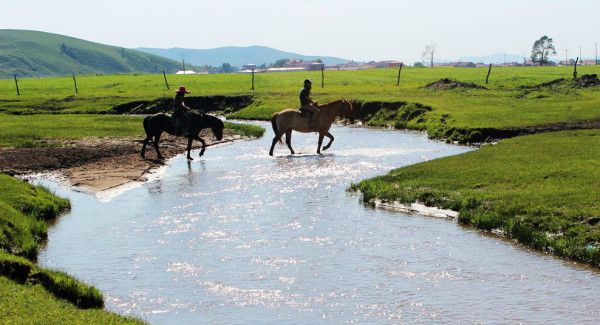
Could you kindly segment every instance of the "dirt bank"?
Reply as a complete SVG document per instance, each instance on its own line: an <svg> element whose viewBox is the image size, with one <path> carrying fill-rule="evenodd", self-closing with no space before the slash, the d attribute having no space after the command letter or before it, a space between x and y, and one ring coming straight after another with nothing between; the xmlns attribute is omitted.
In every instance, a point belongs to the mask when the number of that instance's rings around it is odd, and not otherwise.
<svg viewBox="0 0 600 325"><path fill-rule="evenodd" d="M551 89L559 87L576 88L585 88L596 87L600 86L600 80L596 74L585 74L577 78L573 79L560 78L547 82L532 86L522 86L521 89L532 90L536 90Z"/></svg>
<svg viewBox="0 0 600 325"><path fill-rule="evenodd" d="M476 84L472 82L462 82L446 78L444 78L437 81L427 84L421 88L440 90L446 90L458 88L483 89L486 90L487 88Z"/></svg>
<svg viewBox="0 0 600 325"><path fill-rule="evenodd" d="M150 171L164 165L163 162L155 160L156 156L154 149L150 146L145 159L140 158L140 152L142 144L139 139L125 138L89 138L82 140L54 143L55 147L23 148L0 148L0 172L12 175L47 172L59 172L73 186L92 192L105 191L134 181L145 181ZM187 140L166 135L162 139L160 147L162 155L167 159L185 152ZM208 146L241 139L245 137L226 133L222 141L215 141L212 136L205 136ZM198 148L200 144L196 142L194 148ZM205 154L210 155L210 149Z"/></svg>

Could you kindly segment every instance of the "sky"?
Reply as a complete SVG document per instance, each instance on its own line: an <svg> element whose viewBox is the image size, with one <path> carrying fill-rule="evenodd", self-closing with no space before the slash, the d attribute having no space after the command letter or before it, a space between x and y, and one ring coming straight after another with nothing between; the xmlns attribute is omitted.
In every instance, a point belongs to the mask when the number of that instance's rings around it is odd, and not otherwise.
<svg viewBox="0 0 600 325"><path fill-rule="evenodd" d="M438 49L437 60L448 60L462 57L501 53L529 55L533 42L544 35L553 37L558 54L554 59L563 59L567 48L571 57L578 56L581 45L584 58L593 58L595 54L594 43L600 41L600 0L360 0L262 0L242 1L220 0L207 1L107 0L0 0L0 29L25 29L51 32L122 47L195 48L201 49L228 46L262 45L302 54L335 56L358 61L396 59L408 62L420 61L425 46L435 44Z"/></svg>

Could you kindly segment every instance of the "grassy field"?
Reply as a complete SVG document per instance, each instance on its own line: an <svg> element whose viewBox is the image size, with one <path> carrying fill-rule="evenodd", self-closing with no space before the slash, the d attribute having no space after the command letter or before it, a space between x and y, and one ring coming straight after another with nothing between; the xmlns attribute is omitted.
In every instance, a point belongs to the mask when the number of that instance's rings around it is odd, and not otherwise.
<svg viewBox="0 0 600 325"><path fill-rule="evenodd" d="M47 222L69 207L69 201L55 196L43 188L33 186L23 181L0 174L0 183L2 187L0 194L0 297L0 323L9 323L17 321L25 323L56 323L137 322L137 320L124 318L101 309L104 305L102 294L95 288L81 282L62 272L41 268L34 263L40 243L47 238Z"/></svg>
<svg viewBox="0 0 600 325"><path fill-rule="evenodd" d="M600 120L600 89L596 87L584 89L563 86L540 89L527 89L522 87L532 86L560 78L569 78L572 74L572 67L519 67L493 69L488 90L472 89L437 90L420 88L428 83L444 78L452 78L462 81L484 84L486 69L437 68L433 69L415 68L405 68L402 73L401 86L395 86L397 69L376 69L360 71L326 71L326 88L320 88L320 72L301 72L256 74L256 91L250 91L250 76L243 74L199 75L168 75L172 90L167 90L161 75L82 76L78 78L79 94L74 94L72 78L20 79L21 96L16 96L14 81L5 79L0 81L0 112L13 114L64 113L112 113L115 106L128 102L172 97L174 86L185 85L193 92L190 96L227 95L252 95L254 99L250 106L229 115L230 118L251 119L269 119L273 112L298 105L298 95L303 79L309 77L315 80L313 97L322 103L342 98L364 102L376 101L412 103L430 107L430 111L416 119L402 122L400 126L427 130L431 136L466 142L472 139L470 132L483 132L487 129L506 129ZM600 72L600 66L584 66L579 68L580 75Z"/></svg>
<svg viewBox="0 0 600 325"><path fill-rule="evenodd" d="M600 267L600 144L600 130L579 130L547 133L521 137L505 140L495 145L487 145L478 150L456 156L439 159L391 171L388 175L377 177L352 185L350 189L362 191L365 202L377 199L407 203L418 201L427 205L452 209L460 212L459 221L486 230L500 229L508 236L534 248Z"/></svg>

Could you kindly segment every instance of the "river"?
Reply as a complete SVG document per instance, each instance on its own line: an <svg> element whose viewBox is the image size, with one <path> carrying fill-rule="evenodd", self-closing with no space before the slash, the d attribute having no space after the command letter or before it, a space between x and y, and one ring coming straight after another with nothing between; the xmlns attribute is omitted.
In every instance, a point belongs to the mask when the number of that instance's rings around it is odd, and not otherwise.
<svg viewBox="0 0 600 325"><path fill-rule="evenodd" d="M158 324L219 323L224 324L273 323L308 324L379 323L596 323L600 318L600 273L458 225L455 221L374 209L364 206L357 195L345 191L351 182L386 173L393 168L464 152L472 149L430 140L422 133L335 126L332 132L337 140L324 156L315 156L316 136L293 134L293 144L299 155L289 157L286 147L277 147L275 159L267 155L272 135L269 131L264 138L207 149L206 156L189 163L181 156L173 158L161 177L107 200L99 200L92 195L72 191L49 181L42 182L58 194L71 199L72 210L49 229L49 245L39 254L39 264L63 270L97 287L104 293L107 309Z"/></svg>

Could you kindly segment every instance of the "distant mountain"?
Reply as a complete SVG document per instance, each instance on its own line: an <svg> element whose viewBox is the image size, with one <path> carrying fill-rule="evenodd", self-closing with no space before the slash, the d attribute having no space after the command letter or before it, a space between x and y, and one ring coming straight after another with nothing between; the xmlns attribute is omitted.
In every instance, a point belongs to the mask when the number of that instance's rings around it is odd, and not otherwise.
<svg viewBox="0 0 600 325"><path fill-rule="evenodd" d="M184 57L186 62L198 66L206 65L215 66L220 66L224 63L228 63L234 66L241 67L242 65L251 63L259 65L273 63L280 59L298 59L306 61L311 61L321 59L327 65L334 65L346 63L348 60L335 57L319 56L308 56L279 50L264 46L236 47L233 46L210 49L195 49L173 48L168 49L150 48L138 48L136 49L148 53L163 56L174 60L181 61Z"/></svg>
<svg viewBox="0 0 600 325"><path fill-rule="evenodd" d="M462 57L461 61L466 62L483 63L487 64L491 63L496 64L500 64L506 62L510 63L511 62L518 62L523 63L523 55L510 54L500 53L501 54L496 54L480 56L476 56Z"/></svg>
<svg viewBox="0 0 600 325"><path fill-rule="evenodd" d="M16 74L21 77L56 76L72 74L90 74L99 73L104 74L137 72L154 73L162 72L163 68L167 72L174 72L178 70L179 62L135 50L100 44L62 35L36 31L0 29L0 78L6 78Z"/></svg>

